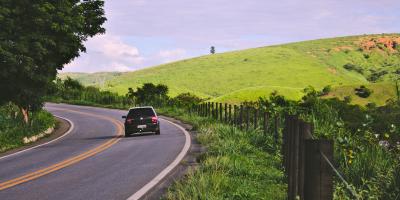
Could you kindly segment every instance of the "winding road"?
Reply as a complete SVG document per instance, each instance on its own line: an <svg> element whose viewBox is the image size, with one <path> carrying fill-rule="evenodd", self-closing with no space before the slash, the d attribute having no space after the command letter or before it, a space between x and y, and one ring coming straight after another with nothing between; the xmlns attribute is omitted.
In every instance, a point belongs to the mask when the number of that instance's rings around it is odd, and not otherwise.
<svg viewBox="0 0 400 200"><path fill-rule="evenodd" d="M164 119L161 119L161 135L143 135L125 138L123 134L123 123L121 116L126 115L126 111L60 104L46 104L45 108L55 115L69 120L72 125L69 131L60 138L46 144L21 152L0 158L0 200L33 200L38 199L42 200L49 199L61 200L68 199L75 200L82 199L111 200L138 199L179 163L190 147L190 136L183 128Z"/></svg>

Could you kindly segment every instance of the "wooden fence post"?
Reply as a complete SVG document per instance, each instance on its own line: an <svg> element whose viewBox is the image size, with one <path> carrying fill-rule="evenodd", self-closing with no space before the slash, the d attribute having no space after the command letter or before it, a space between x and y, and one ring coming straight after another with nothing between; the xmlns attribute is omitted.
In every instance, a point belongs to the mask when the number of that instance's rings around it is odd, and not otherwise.
<svg viewBox="0 0 400 200"><path fill-rule="evenodd" d="M214 102L212 102L211 105L211 118L214 118L215 117L214 108Z"/></svg>
<svg viewBox="0 0 400 200"><path fill-rule="evenodd" d="M249 129L250 119L250 107L247 106L246 109L246 131L250 130Z"/></svg>
<svg viewBox="0 0 400 200"><path fill-rule="evenodd" d="M210 117L211 113L210 111L211 109L211 104L209 101L207 107L208 107L207 110L207 117Z"/></svg>
<svg viewBox="0 0 400 200"><path fill-rule="evenodd" d="M228 123L231 123L232 121L232 117L231 119L232 115L232 112L231 114L232 108L231 104L229 104L229 109L228 113L229 111L228 116Z"/></svg>
<svg viewBox="0 0 400 200"><path fill-rule="evenodd" d="M215 119L218 119L218 104L219 103L215 102L214 116Z"/></svg>
<svg viewBox="0 0 400 200"><path fill-rule="evenodd" d="M223 111L222 107L222 103L219 103L219 118L221 122L223 122L223 118L222 111Z"/></svg>
<svg viewBox="0 0 400 200"><path fill-rule="evenodd" d="M260 111L256 108L255 107L254 114L254 120L253 121L254 125L254 129L255 131L258 127L258 122L259 112L257 111Z"/></svg>
<svg viewBox="0 0 400 200"><path fill-rule="evenodd" d="M288 163L289 141L289 136L291 132L291 128L292 128L291 124L293 116L291 115L285 115L285 124L283 132L282 143L281 153L283 158L283 163L285 174L288 175Z"/></svg>
<svg viewBox="0 0 400 200"><path fill-rule="evenodd" d="M279 132L279 116L276 114L274 117L274 140L275 144L278 144Z"/></svg>
<svg viewBox="0 0 400 200"><path fill-rule="evenodd" d="M268 130L268 112L264 111L263 120L263 128L264 134L266 137Z"/></svg>
<svg viewBox="0 0 400 200"><path fill-rule="evenodd" d="M203 103L203 117L206 117L207 115L207 104L205 103Z"/></svg>
<svg viewBox="0 0 400 200"><path fill-rule="evenodd" d="M226 102L224 105L224 118L225 118L224 122L227 123L228 121L228 115L227 108L228 106Z"/></svg>
<svg viewBox="0 0 400 200"><path fill-rule="evenodd" d="M237 111L238 109L236 105L234 105L233 115L233 119L232 122L234 126L238 124L238 120L237 122L238 119L237 118Z"/></svg>
<svg viewBox="0 0 400 200"><path fill-rule="evenodd" d="M304 187L304 199L311 200L333 200L333 170L323 157L322 154L324 154L329 160L333 160L333 140L317 140L307 139L305 142L305 175L306 179Z"/></svg>
<svg viewBox="0 0 400 200"><path fill-rule="evenodd" d="M240 105L239 121L239 123L238 121L239 125L239 126L242 131L243 127L242 125L244 124L242 124L243 122L243 105Z"/></svg>
<svg viewBox="0 0 400 200"><path fill-rule="evenodd" d="M298 183L299 165L298 167L299 161L299 127L299 119L296 117L292 118L290 125L291 127L291 132L289 132L289 144L288 171L288 200L295 200L298 193Z"/></svg>
<svg viewBox="0 0 400 200"><path fill-rule="evenodd" d="M218 122L219 116L219 103L216 102L215 116L215 118Z"/></svg>
<svg viewBox="0 0 400 200"><path fill-rule="evenodd" d="M299 170L298 177L298 194L300 198L301 199L305 199L304 197L304 193L305 173L305 140L307 139L311 139L312 127L312 125L308 123L301 121L300 123L299 142L299 159L298 166Z"/></svg>

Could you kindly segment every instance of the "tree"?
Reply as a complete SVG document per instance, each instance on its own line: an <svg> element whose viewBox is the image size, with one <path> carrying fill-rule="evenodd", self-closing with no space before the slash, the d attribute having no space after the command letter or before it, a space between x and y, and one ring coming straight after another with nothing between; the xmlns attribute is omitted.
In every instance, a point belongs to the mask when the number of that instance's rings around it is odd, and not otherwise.
<svg viewBox="0 0 400 200"><path fill-rule="evenodd" d="M1 65L0 70L0 104L12 102L18 106L24 116L24 120L27 124L29 120L29 112L42 107L43 97L57 75L57 70L61 70L63 66L79 56L80 52L85 52L85 48L83 42L97 34L106 32L102 25L106 20L103 8L104 4L103 0L74 0L54 1L36 0L38 1L24 0L1 0L0 5L0 61Z"/></svg>
<svg viewBox="0 0 400 200"><path fill-rule="evenodd" d="M211 46L210 51L211 54L215 54L215 47L213 46Z"/></svg>
<svg viewBox="0 0 400 200"><path fill-rule="evenodd" d="M64 80L63 85L64 89L69 90L83 90L84 86L77 80L73 79L68 76L66 80Z"/></svg>
<svg viewBox="0 0 400 200"><path fill-rule="evenodd" d="M131 96L133 95L135 99L138 103L158 103L164 100L168 99L167 92L168 94L168 87L165 85L161 84L155 85L152 83L144 83L142 87L138 87L134 93L133 90L129 90L127 96Z"/></svg>

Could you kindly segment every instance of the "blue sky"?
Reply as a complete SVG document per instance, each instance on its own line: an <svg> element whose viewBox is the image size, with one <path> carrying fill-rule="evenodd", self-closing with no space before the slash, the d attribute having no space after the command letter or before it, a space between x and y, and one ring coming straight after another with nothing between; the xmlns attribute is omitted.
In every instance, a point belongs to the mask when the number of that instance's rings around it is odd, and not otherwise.
<svg viewBox="0 0 400 200"><path fill-rule="evenodd" d="M217 53L228 51L306 40L340 36L376 33L389 33L400 32L400 0L281 0L277 1L263 0L193 0L106 0L105 5L106 16L108 20L105 25L107 34L95 36L86 42L87 52L82 54L71 63L65 66L63 72L130 71L187 58L209 54L210 46L215 46Z"/></svg>

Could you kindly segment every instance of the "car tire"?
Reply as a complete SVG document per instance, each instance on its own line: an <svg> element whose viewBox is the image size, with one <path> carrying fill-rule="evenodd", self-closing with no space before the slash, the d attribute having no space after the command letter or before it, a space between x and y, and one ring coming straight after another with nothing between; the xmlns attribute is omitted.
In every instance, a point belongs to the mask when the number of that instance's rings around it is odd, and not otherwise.
<svg viewBox="0 0 400 200"><path fill-rule="evenodd" d="M125 132L125 137L130 137L130 134L126 133Z"/></svg>
<svg viewBox="0 0 400 200"><path fill-rule="evenodd" d="M160 135L160 130L158 130L154 133L157 135Z"/></svg>

